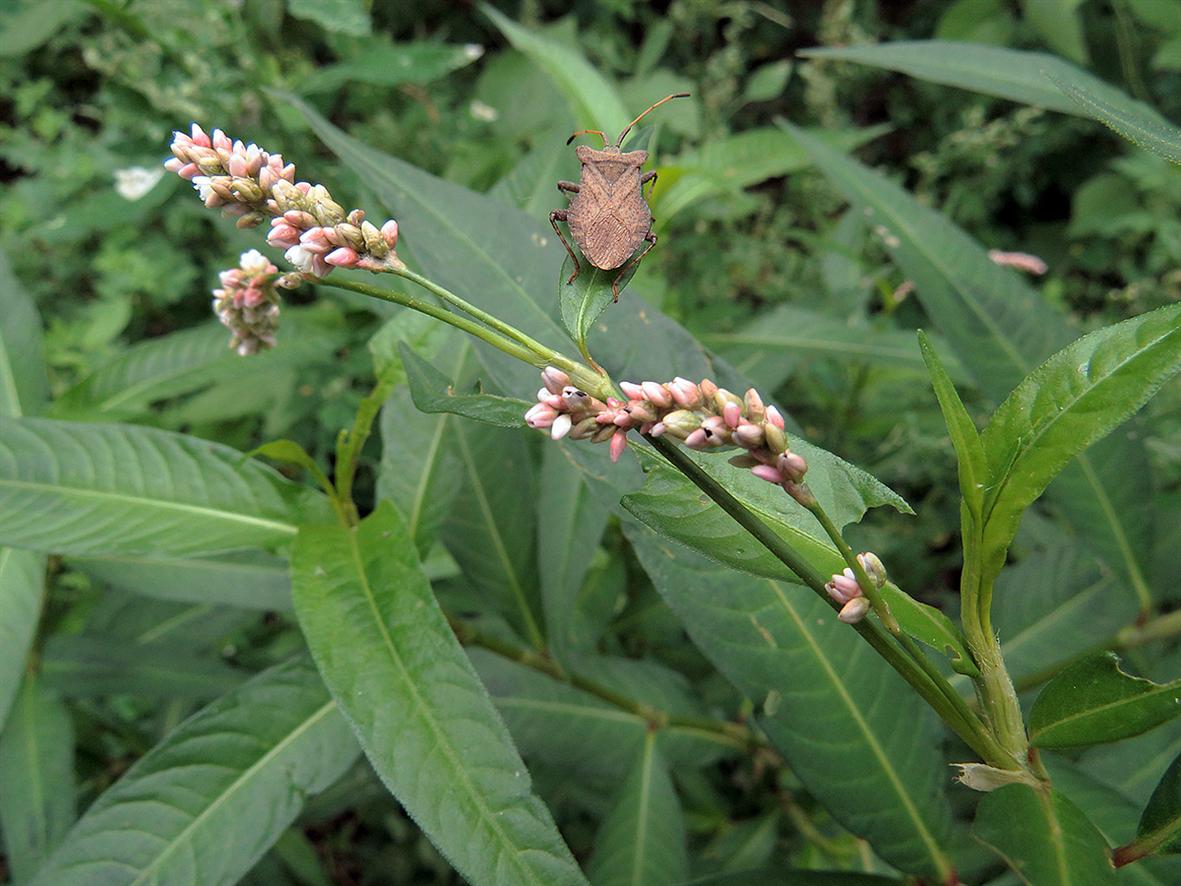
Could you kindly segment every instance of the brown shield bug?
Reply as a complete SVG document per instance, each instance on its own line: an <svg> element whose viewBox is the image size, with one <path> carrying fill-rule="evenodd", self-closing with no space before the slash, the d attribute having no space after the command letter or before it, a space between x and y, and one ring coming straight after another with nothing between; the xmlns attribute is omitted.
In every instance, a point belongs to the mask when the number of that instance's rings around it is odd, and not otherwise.
<svg viewBox="0 0 1181 886"><path fill-rule="evenodd" d="M612 282L613 300L618 301L620 279L652 249L658 239L651 229L653 219L643 192L643 184L657 180L656 171L640 172L649 155L643 150L622 152L620 147L631 128L655 108L675 98L689 97L689 93L676 93L653 104L624 128L615 143L610 143L602 130L582 130L573 134L566 144L583 134L597 134L603 139L604 148L599 151L583 144L575 149L581 165L580 182L558 181L558 191L574 194L567 209L550 212L551 224L571 257L575 270L566 283L572 283L582 271L578 259L557 223L566 222L583 255L592 266L601 270L621 269ZM645 241L648 245L632 259L636 249Z"/></svg>

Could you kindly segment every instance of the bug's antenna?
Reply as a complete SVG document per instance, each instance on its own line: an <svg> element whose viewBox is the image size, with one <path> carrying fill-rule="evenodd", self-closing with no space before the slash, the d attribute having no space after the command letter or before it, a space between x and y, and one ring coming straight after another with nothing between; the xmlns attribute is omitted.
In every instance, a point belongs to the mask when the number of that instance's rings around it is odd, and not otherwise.
<svg viewBox="0 0 1181 886"><path fill-rule="evenodd" d="M605 146L607 146L608 141L604 133L598 130L593 130L586 129L577 131L570 136L566 143L567 145L571 144L576 137L585 134L597 134L602 138Z"/></svg>
<svg viewBox="0 0 1181 886"><path fill-rule="evenodd" d="M653 104L628 124L620 134L619 139L615 142L616 146L622 146L623 141L630 129L645 116L653 110L663 104L673 99L689 97L690 93L676 93L667 96Z"/></svg>

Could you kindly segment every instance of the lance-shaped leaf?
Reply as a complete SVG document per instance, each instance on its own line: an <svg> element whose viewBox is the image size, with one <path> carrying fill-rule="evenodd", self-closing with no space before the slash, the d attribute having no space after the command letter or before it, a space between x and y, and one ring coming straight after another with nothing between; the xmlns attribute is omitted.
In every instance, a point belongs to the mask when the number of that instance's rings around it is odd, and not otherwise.
<svg viewBox="0 0 1181 886"><path fill-rule="evenodd" d="M399 349L414 404L419 410L429 413L444 412L459 415L501 428L520 428L524 426L524 413L533 405L523 400L476 391L468 393L457 390L452 381L403 342Z"/></svg>
<svg viewBox="0 0 1181 886"><path fill-rule="evenodd" d="M530 778L486 692L447 623L419 563L412 539L392 506L385 502L355 530L336 526L301 527L293 557L293 591L297 615L319 667L378 774L436 846L466 879L481 883L561 884L585 882L544 805L532 792Z"/></svg>
<svg viewBox="0 0 1181 886"><path fill-rule="evenodd" d="M296 660L267 670L184 721L96 800L70 832L34 881L35 886L142 886L149 883L182 886L227 886L238 881L296 818L307 796L330 786L357 758L358 747L312 666L304 660Z"/></svg>
<svg viewBox="0 0 1181 886"><path fill-rule="evenodd" d="M973 831L976 837L997 851L1025 882L1042 886L1107 886L1116 882L1106 841L1083 812L1057 791L1047 791L1021 784L1012 784L987 794L978 808Z"/></svg>
<svg viewBox="0 0 1181 886"><path fill-rule="evenodd" d="M870 219L893 257L916 286L916 294L981 390L999 403L1041 362L1067 344L1073 336L1064 314L1039 297L1038 293L1013 271L995 265L978 243L940 214L919 204L909 193L868 168L825 150L823 145L792 126L788 128L828 177L851 200L868 208ZM1064 469L1049 493L1078 532L1086 538L1098 556L1120 571L1145 607L1150 603L1145 552L1151 549L1151 522L1141 515L1151 489L1146 454L1142 442L1123 435L1112 435Z"/></svg>
<svg viewBox="0 0 1181 886"><path fill-rule="evenodd" d="M614 87L578 51L525 28L487 4L481 4L481 9L505 35L512 44L552 78L566 96L580 126L605 129L612 141L632 117L622 103Z"/></svg>
<svg viewBox="0 0 1181 886"><path fill-rule="evenodd" d="M1120 667L1119 659L1114 653L1106 652L1091 657L1064 670L1046 685L1032 707L1029 717L1031 743L1039 747L1052 748L1076 747L1115 741L1142 733L1181 715L1181 679L1161 684L1127 674Z"/></svg>
<svg viewBox="0 0 1181 886"><path fill-rule="evenodd" d="M139 426L77 423L27 418L0 422L0 541L50 553L185 556L252 547L273 547L292 541L301 515L327 513L324 497L287 481L277 473L225 446L192 437Z"/></svg>
<svg viewBox="0 0 1181 886"><path fill-rule="evenodd" d="M1151 854L1181 854L1181 757L1177 757L1166 771L1151 796L1142 814L1137 831L1136 839L1129 846L1121 847L1116 857L1121 863L1127 863Z"/></svg>
<svg viewBox="0 0 1181 886"><path fill-rule="evenodd" d="M563 264L559 277L559 288L558 297L563 325L571 337L578 345L584 356L591 359L586 344L587 336L594 322L615 300L613 284L617 284L621 294L638 268L638 264L627 267L621 276L621 269L603 270L593 266L584 258L580 258L580 273L570 282L574 270L572 263L568 257Z"/></svg>
<svg viewBox="0 0 1181 886"><path fill-rule="evenodd" d="M1181 305L1172 305L1092 332L1053 355L1022 382L996 411L981 438L987 459L989 476L985 507L985 559L993 576L999 569L1025 509L1044 492L1051 480L1072 459L1139 409L1181 366Z"/></svg>
<svg viewBox="0 0 1181 886"><path fill-rule="evenodd" d="M689 871L683 813L666 764L658 749L656 733L648 731L639 744L639 751L611 810L601 824L588 874L593 886L634 886L638 884L679 884Z"/></svg>
<svg viewBox="0 0 1181 886"><path fill-rule="evenodd" d="M23 290L11 271L5 256L0 251L0 416L13 417L38 413L48 395L48 382L45 371L40 317L32 300Z"/></svg>
<svg viewBox="0 0 1181 886"><path fill-rule="evenodd" d="M24 679L10 718L0 737L0 825L7 862L16 883L27 884L72 824L75 817L74 735L69 711L53 692L47 689L30 674Z"/></svg>
<svg viewBox="0 0 1181 886"><path fill-rule="evenodd" d="M424 85L471 64L482 56L484 48L476 44L456 45L427 40L391 43L375 38L364 43L347 60L315 68L300 79L300 92L311 95L331 92L350 83L363 83L386 87L395 87L407 83Z"/></svg>
<svg viewBox="0 0 1181 886"><path fill-rule="evenodd" d="M0 731L1 733L21 680L40 616L44 597L46 559L43 554L0 546Z"/></svg>
<svg viewBox="0 0 1181 886"><path fill-rule="evenodd" d="M979 432L963 404L951 379L925 333L920 331L918 335L920 348L956 455L960 492L969 512L977 522L976 531L982 531L981 512L985 485L987 481L987 464Z"/></svg>
<svg viewBox="0 0 1181 886"><path fill-rule="evenodd" d="M894 672L877 661L871 649L811 591L722 569L684 549L629 527L628 537L662 597L679 616L697 646L740 691L763 704L762 724L797 776L842 825L869 841L879 855L902 870L946 878L953 867L947 848L951 817L942 786L947 782L934 717Z"/></svg>
<svg viewBox="0 0 1181 886"><path fill-rule="evenodd" d="M1148 107L1123 95L1100 94L1090 88L1091 84L1072 73L1052 76L1053 82L1089 116L1102 123L1136 145L1157 154L1174 163L1181 164L1181 129L1164 120Z"/></svg>

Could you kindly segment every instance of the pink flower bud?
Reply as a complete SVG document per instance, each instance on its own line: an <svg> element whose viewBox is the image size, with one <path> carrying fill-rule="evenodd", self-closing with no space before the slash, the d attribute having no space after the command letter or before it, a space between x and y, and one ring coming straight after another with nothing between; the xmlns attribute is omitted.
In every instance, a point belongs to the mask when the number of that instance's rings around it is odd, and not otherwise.
<svg viewBox="0 0 1181 886"><path fill-rule="evenodd" d="M551 438L556 441L561 439L567 435L572 427L572 420L570 414L564 413L559 415L555 418L551 427Z"/></svg>
<svg viewBox="0 0 1181 886"><path fill-rule="evenodd" d="M610 456L613 463L618 462L626 447L627 443L626 431L621 429L616 431L612 436L610 443Z"/></svg>
<svg viewBox="0 0 1181 886"><path fill-rule="evenodd" d="M707 448L709 444L709 439L704 429L699 428L688 435L685 439L685 444L689 449L700 450Z"/></svg>
<svg viewBox="0 0 1181 886"><path fill-rule="evenodd" d="M324 259L328 264L339 267L354 267L357 263L359 259L358 253L352 249L347 247L343 247L335 250L326 255Z"/></svg>
<svg viewBox="0 0 1181 886"><path fill-rule="evenodd" d="M624 381L619 383L619 387L630 400L641 400L645 397L643 385Z"/></svg>
<svg viewBox="0 0 1181 886"><path fill-rule="evenodd" d="M857 558L867 575L877 588L881 588L886 584L888 577L885 567L881 560L872 552L863 552L857 555Z"/></svg>
<svg viewBox="0 0 1181 886"><path fill-rule="evenodd" d="M550 427L558 416L558 412L544 404L537 404L525 413L525 421L530 427L538 429Z"/></svg>
<svg viewBox="0 0 1181 886"><path fill-rule="evenodd" d="M777 484L781 483L784 478L777 469L769 465L763 464L759 464L751 468L751 473L755 476L770 483Z"/></svg>
<svg viewBox="0 0 1181 886"><path fill-rule="evenodd" d="M857 597L845 604L838 615L839 620L847 624L855 624L859 622L863 619L870 609L871 605L868 599L864 597Z"/></svg>
<svg viewBox="0 0 1181 886"><path fill-rule="evenodd" d="M712 381L708 379L704 379L698 386L704 399L713 400L719 389L717 385Z"/></svg>
<svg viewBox="0 0 1181 886"><path fill-rule="evenodd" d="M797 483L802 481L808 467L805 459L798 454L790 451L785 451L779 455L776 464L778 468L785 478Z"/></svg>
<svg viewBox="0 0 1181 886"><path fill-rule="evenodd" d="M395 248L398 237L398 225L395 220L390 219L383 224L380 229L382 235L386 241L390 248Z"/></svg>
<svg viewBox="0 0 1181 886"><path fill-rule="evenodd" d="M227 166L228 171L232 176L239 177L248 177L249 173L248 169L247 160L242 154L232 154L229 159Z"/></svg>
<svg viewBox="0 0 1181 886"><path fill-rule="evenodd" d="M761 416L765 410L765 404L756 389L751 388L746 391L744 398L746 407L748 414L752 414L752 418L756 416Z"/></svg>
<svg viewBox="0 0 1181 886"><path fill-rule="evenodd" d="M754 424L744 424L737 427L733 433L733 439L740 445L747 449L757 449L762 447L765 441L765 438L762 426Z"/></svg>
<svg viewBox="0 0 1181 886"><path fill-rule="evenodd" d="M165 169L170 172L177 173L185 165L183 160L176 157L172 157L164 162Z"/></svg>
<svg viewBox="0 0 1181 886"><path fill-rule="evenodd" d="M632 416L628 413L623 411L619 411L613 414L612 423L618 427L624 429L631 428L634 424Z"/></svg>
<svg viewBox="0 0 1181 886"><path fill-rule="evenodd" d="M182 166L176 173L183 179L191 181L199 175L199 169L195 164L189 163Z"/></svg>
<svg viewBox="0 0 1181 886"><path fill-rule="evenodd" d="M655 422L647 433L653 437L658 437L663 436L666 430L666 425L662 422Z"/></svg>
<svg viewBox="0 0 1181 886"><path fill-rule="evenodd" d="M303 232L300 237L300 245L305 249L310 252L318 254L325 254L334 248L333 244L328 240L327 233L323 227L314 227Z"/></svg>
<svg viewBox="0 0 1181 886"><path fill-rule="evenodd" d="M780 430L785 430L785 423L783 417L775 406L771 405L766 407L765 417L769 422Z"/></svg>
<svg viewBox="0 0 1181 886"><path fill-rule="evenodd" d="M685 378L677 377L669 387L669 391L677 405L686 409L696 408L702 401L702 394L697 384Z"/></svg>
<svg viewBox="0 0 1181 886"><path fill-rule="evenodd" d="M212 147L217 150L232 151L232 140L220 129L215 129L212 135Z"/></svg>
<svg viewBox="0 0 1181 886"><path fill-rule="evenodd" d="M279 180L279 176L268 166L263 166L258 173L258 180L260 188L265 192L269 192L274 187L275 183Z"/></svg>
<svg viewBox="0 0 1181 886"><path fill-rule="evenodd" d="M561 394L564 387L568 386L570 383L569 375L565 372L552 366L547 366L542 373L542 380L547 390L552 394Z"/></svg>
<svg viewBox="0 0 1181 886"><path fill-rule="evenodd" d="M722 412L722 416L725 423L730 429L737 429L742 417L741 412L741 408L738 404L731 401L727 402Z"/></svg>
<svg viewBox="0 0 1181 886"><path fill-rule="evenodd" d="M647 381L642 383L642 389L647 400L661 408L668 408L674 403L671 396L664 386L655 382Z"/></svg>
<svg viewBox="0 0 1181 886"><path fill-rule="evenodd" d="M191 138L193 143L199 146L207 148L211 147L211 141L209 137L197 123L193 123L191 130Z"/></svg>
<svg viewBox="0 0 1181 886"><path fill-rule="evenodd" d="M287 224L281 219L273 219L272 227L267 236L267 243L274 247L286 249L299 244L300 232L295 228Z"/></svg>

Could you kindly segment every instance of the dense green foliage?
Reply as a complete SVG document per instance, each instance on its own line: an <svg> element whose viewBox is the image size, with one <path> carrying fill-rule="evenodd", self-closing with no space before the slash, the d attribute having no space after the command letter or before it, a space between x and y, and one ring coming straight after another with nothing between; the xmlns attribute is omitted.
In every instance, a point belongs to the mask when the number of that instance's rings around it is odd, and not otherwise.
<svg viewBox="0 0 1181 886"><path fill-rule="evenodd" d="M577 883L994 883L1105 883L1118 881L1177 883L1181 848L1181 664L1175 566L1181 527L1181 135L1181 19L1172 0L727 2L414 4L295 0L13 0L0 14L0 883L214 884ZM418 313L323 285L287 293L277 349L239 358L208 309L216 276L264 238L202 207L185 182L161 169L171 132L195 121L282 154L344 201L400 223L399 253L411 268L548 346L596 360L618 380L710 378L777 403L824 512L857 550L873 549L890 569L883 597L947 682L889 665L873 652L899 648L874 617L851 629L804 586L847 563L819 516L716 454L662 455L645 446L612 465L604 449L524 429L537 371ZM571 266L547 221L579 167L565 138L577 127L617 131L649 103L680 89L693 94L654 113L637 133L660 176L650 199L659 241L613 306L609 271L566 284ZM1049 270L1029 276L990 259L992 249L1036 254ZM992 744L975 742L958 709L981 703ZM1029 761L1006 758L1006 723L1031 742ZM933 699L921 686L950 685L969 702ZM1021 708L989 707L1012 681ZM408 291L409 281L333 275ZM736 510L768 531L761 545Z"/></svg>

